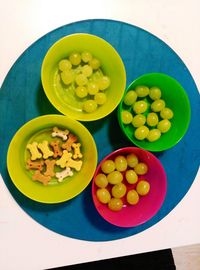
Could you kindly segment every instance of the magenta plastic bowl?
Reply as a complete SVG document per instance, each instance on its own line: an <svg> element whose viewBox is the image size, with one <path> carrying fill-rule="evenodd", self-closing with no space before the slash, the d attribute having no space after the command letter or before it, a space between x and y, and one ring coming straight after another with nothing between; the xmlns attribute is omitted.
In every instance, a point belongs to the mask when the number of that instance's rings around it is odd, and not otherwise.
<svg viewBox="0 0 200 270"><path fill-rule="evenodd" d="M117 150L111 153L104 158L99 164L95 172L92 183L92 195L94 204L97 210L102 217L108 222L119 227L132 227L137 226L146 222L154 216L158 211L161 207L164 201L166 195L167 185L167 180L165 171L160 161L151 153L143 149L135 147L126 147ZM144 175L139 177L138 181L140 181L142 178L147 180L150 184L150 189L149 193L145 196L141 196L138 204L134 205L130 205L124 200L123 208L120 211L116 212L110 210L107 205L105 205L99 202L96 196L96 192L98 188L95 183L95 178L97 174L101 173L101 165L105 160L110 159L114 160L115 157L119 155L127 155L131 153L136 154L140 162L146 163L148 167L148 172ZM131 185L126 182L127 190L133 189L136 185Z"/></svg>

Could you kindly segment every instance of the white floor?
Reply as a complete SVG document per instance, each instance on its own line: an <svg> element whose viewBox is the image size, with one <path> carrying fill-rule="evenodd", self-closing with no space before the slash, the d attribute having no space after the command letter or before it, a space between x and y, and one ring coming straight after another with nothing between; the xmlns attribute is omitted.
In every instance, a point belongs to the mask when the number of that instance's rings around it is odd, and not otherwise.
<svg viewBox="0 0 200 270"><path fill-rule="evenodd" d="M200 270L200 244L195 245L176 248L172 249L173 255L177 270Z"/></svg>

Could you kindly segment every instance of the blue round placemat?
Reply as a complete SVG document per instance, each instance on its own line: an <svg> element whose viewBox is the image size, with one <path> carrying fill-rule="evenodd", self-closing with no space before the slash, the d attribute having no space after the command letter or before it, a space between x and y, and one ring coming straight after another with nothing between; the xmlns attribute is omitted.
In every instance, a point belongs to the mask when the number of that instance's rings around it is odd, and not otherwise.
<svg viewBox="0 0 200 270"><path fill-rule="evenodd" d="M193 79L187 68L177 54L162 41L153 35L135 26L123 22L108 20L87 20L70 24L57 29L42 37L27 49L14 64L4 81L0 94L0 149L1 153L0 160L0 171L7 187L19 205L36 221L50 230L69 237L91 241L105 241L123 238L140 232L155 224L163 218L177 205L187 192L193 182L199 166L200 134L200 123L198 118L200 114L199 95ZM167 196L161 209L153 218L144 224L136 227L126 229L113 226L102 219L95 209L92 200L90 184L78 197L64 203L50 205L38 203L29 199L20 193L14 186L7 172L6 159L8 146L15 133L23 124L31 119L40 115L55 113L59 114L49 102L44 93L41 84L40 73L42 61L49 47L60 38L69 34L78 32L94 34L110 42L120 55L125 65L127 76L127 85L137 77L145 73L154 72L163 72L173 77L180 82L188 94L191 106L191 120L189 128L183 139L174 147L167 151L154 154L160 159L166 171L168 183ZM131 144L124 136L120 130L117 120L116 110L111 115L101 120L84 124L93 135L97 145L99 161L109 153L123 146L130 146ZM179 102L177 99L177 107Z"/></svg>

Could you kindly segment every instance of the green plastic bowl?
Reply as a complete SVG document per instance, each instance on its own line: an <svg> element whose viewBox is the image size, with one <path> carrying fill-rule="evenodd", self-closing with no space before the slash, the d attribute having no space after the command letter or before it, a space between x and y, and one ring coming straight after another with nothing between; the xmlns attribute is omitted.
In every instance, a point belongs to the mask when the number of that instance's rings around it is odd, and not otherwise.
<svg viewBox="0 0 200 270"><path fill-rule="evenodd" d="M95 141L90 133L80 122L63 115L44 115L33 119L23 125L16 133L12 139L9 146L7 156L7 168L12 181L19 191L29 198L35 201L48 204L64 202L73 198L82 192L89 184L95 172L97 163L97 151ZM52 128L55 126L63 130L67 129L79 138L78 139L81 144L81 151L83 155L82 159L83 163L81 170L77 172L75 170L73 176L67 178L61 183L59 183L54 176L47 186L32 180L32 172L26 168L26 164L28 153L26 147L28 143L37 142L42 142L43 140L52 141L52 135L51 137ZM54 141L60 139L55 137Z"/></svg>
<svg viewBox="0 0 200 270"><path fill-rule="evenodd" d="M133 113L131 106L124 105L123 98L120 103L118 109L118 120L121 128L124 133L131 142L135 145L141 148L145 149L149 151L161 151L166 150L174 146L182 139L188 128L190 122L190 118L191 114L190 105L188 97L185 91L181 85L173 78L165 74L159 73L148 73L150 74L145 74L140 77L136 79L129 85L124 94L124 97L129 90L134 90L136 86L141 85L145 85L149 87L158 86L161 90L162 94L161 98L165 100L166 106L173 110L174 116L170 121L171 123L171 127L169 131L161 135L160 139L154 142L150 142L145 139L141 141L136 139L134 135L135 127L131 124L125 125L122 121L121 115L123 110L128 110ZM150 103L148 98L146 98L147 103ZM149 109L146 111L149 112Z"/></svg>
<svg viewBox="0 0 200 270"><path fill-rule="evenodd" d="M63 37L51 46L44 58L41 71L42 84L46 95L54 107L63 114L80 121L91 121L101 119L109 114L117 107L121 100L125 90L126 84L126 74L124 65L117 51L106 41L98 36L82 33L78 33ZM111 78L111 83L108 89L105 90L107 97L106 103L100 106L92 113L87 113L82 110L83 102L81 99L77 98L73 90L67 90L58 79L58 64L60 60L68 57L70 53L75 51L80 52L89 51L92 55L100 60L103 73Z"/></svg>

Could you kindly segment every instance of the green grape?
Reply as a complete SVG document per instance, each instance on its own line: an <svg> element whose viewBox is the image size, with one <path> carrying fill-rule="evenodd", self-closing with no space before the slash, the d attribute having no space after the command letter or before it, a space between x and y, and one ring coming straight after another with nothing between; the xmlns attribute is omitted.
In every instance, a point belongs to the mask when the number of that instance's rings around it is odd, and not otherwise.
<svg viewBox="0 0 200 270"><path fill-rule="evenodd" d="M105 188L101 188L97 190L96 195L98 199L101 203L106 204L110 202L111 198L110 192Z"/></svg>
<svg viewBox="0 0 200 270"><path fill-rule="evenodd" d="M153 100L157 100L161 98L161 92L160 88L156 87L151 87L149 93L150 98Z"/></svg>
<svg viewBox="0 0 200 270"><path fill-rule="evenodd" d="M123 205L123 203L121 199L119 198L111 198L111 199L108 204L109 209L113 211L120 211L122 209Z"/></svg>
<svg viewBox="0 0 200 270"><path fill-rule="evenodd" d="M153 112L149 113L148 112L147 118L147 122L148 126L152 127L157 125L159 120L157 114Z"/></svg>
<svg viewBox="0 0 200 270"><path fill-rule="evenodd" d="M96 176L95 180L95 184L100 188L104 188L107 187L108 183L108 181L106 175L102 173L100 173Z"/></svg>
<svg viewBox="0 0 200 270"><path fill-rule="evenodd" d="M157 112L161 111L165 106L165 101L161 99L157 99L159 100L155 100L151 105L151 107L152 111Z"/></svg>
<svg viewBox="0 0 200 270"><path fill-rule="evenodd" d="M133 109L136 114L140 114L145 112L146 111L148 107L147 102L146 102L142 100L140 101L136 101L133 105Z"/></svg>
<svg viewBox="0 0 200 270"><path fill-rule="evenodd" d="M77 84L77 85L81 86L86 85L88 81L87 77L83 74L78 74L75 79L75 81Z"/></svg>
<svg viewBox="0 0 200 270"><path fill-rule="evenodd" d="M123 178L123 176L121 172L115 170L115 171L110 172L107 176L107 179L109 183L113 185L116 184L120 184L118 183L122 182Z"/></svg>
<svg viewBox="0 0 200 270"><path fill-rule="evenodd" d="M93 69L95 70L99 68L101 65L100 61L96 58L92 58L89 62L89 64L92 68Z"/></svg>
<svg viewBox="0 0 200 270"><path fill-rule="evenodd" d="M60 77L61 75L62 82L67 85L71 84L74 80L74 74L72 70L68 70L70 71L65 71L61 72Z"/></svg>
<svg viewBox="0 0 200 270"><path fill-rule="evenodd" d="M71 64L76 66L80 64L81 62L81 57L80 53L76 52L72 52L69 56L69 61L70 59Z"/></svg>
<svg viewBox="0 0 200 270"><path fill-rule="evenodd" d="M101 169L103 173L108 174L114 171L115 169L115 164L113 160L108 160L110 159L106 160L102 163L101 168Z"/></svg>
<svg viewBox="0 0 200 270"><path fill-rule="evenodd" d="M79 86L75 89L75 93L79 98L83 98L87 96L88 94L87 88L84 86Z"/></svg>
<svg viewBox="0 0 200 270"><path fill-rule="evenodd" d="M103 105L107 100L106 94L101 92L97 93L96 93L94 97L94 99L98 105Z"/></svg>
<svg viewBox="0 0 200 270"><path fill-rule="evenodd" d="M147 136L149 132L149 131L148 127L144 126L141 126L137 128L134 133L135 138L139 140L144 140Z"/></svg>
<svg viewBox="0 0 200 270"><path fill-rule="evenodd" d="M90 113L94 112L97 108L97 103L93 100L90 99L86 101L83 103L83 110L88 113Z"/></svg>
<svg viewBox="0 0 200 270"><path fill-rule="evenodd" d="M71 69L72 65L70 61L66 59L64 59L60 61L59 64L59 69L60 71L69 70Z"/></svg>
<svg viewBox="0 0 200 270"><path fill-rule="evenodd" d="M171 123L168 119L164 119L162 120L158 123L157 128L162 132L160 133L164 133L168 132L171 127Z"/></svg>
<svg viewBox="0 0 200 270"><path fill-rule="evenodd" d="M146 121L146 117L144 115L140 114L136 115L133 117L132 124L135 128L136 126L136 128L144 125Z"/></svg>
<svg viewBox="0 0 200 270"><path fill-rule="evenodd" d="M114 161L115 163L116 170L120 171L121 172L125 171L127 168L127 161L125 157L121 155L120 155L116 157Z"/></svg>
<svg viewBox="0 0 200 270"><path fill-rule="evenodd" d="M126 124L124 125L129 124L131 123L133 118L132 114L128 111L124 110L123 112L122 110L121 116L123 124Z"/></svg>
<svg viewBox="0 0 200 270"><path fill-rule="evenodd" d="M105 90L109 87L111 82L110 83L110 78L108 76L104 76L98 80L98 85L100 90Z"/></svg>
<svg viewBox="0 0 200 270"><path fill-rule="evenodd" d="M94 71L92 76L91 79L92 81L97 82L99 82L97 81L103 77L101 76L105 76L104 75L101 69L99 68L98 70Z"/></svg>
<svg viewBox="0 0 200 270"><path fill-rule="evenodd" d="M127 159L127 163L130 168L134 168L138 163L138 158L135 154L131 153L132 154L128 154L126 158Z"/></svg>
<svg viewBox="0 0 200 270"><path fill-rule="evenodd" d="M161 135L161 133L159 129L151 129L148 134L146 139L150 142L153 142L159 139Z"/></svg>
<svg viewBox="0 0 200 270"><path fill-rule="evenodd" d="M173 118L173 111L170 109L166 107L162 109L160 113L161 118L165 119L169 119Z"/></svg>
<svg viewBox="0 0 200 270"><path fill-rule="evenodd" d="M147 86L141 85L142 86L138 86L135 88L135 92L136 92L138 97L147 97L145 96L149 95L149 88Z"/></svg>
<svg viewBox="0 0 200 270"><path fill-rule="evenodd" d="M131 90L129 90L125 96L123 102L128 106L132 106L137 99L137 95L135 91Z"/></svg>
<svg viewBox="0 0 200 270"><path fill-rule="evenodd" d="M134 190L129 190L126 197L127 202L131 205L136 205L139 201L139 196L137 192L133 189Z"/></svg>
<svg viewBox="0 0 200 270"><path fill-rule="evenodd" d="M92 54L90 52L86 51L84 51L83 53L82 51L81 57L83 62L87 63L91 61L92 59Z"/></svg>
<svg viewBox="0 0 200 270"><path fill-rule="evenodd" d="M147 173L148 171L148 167L146 163L142 162L141 162L137 164L134 169L137 175L143 175Z"/></svg>
<svg viewBox="0 0 200 270"><path fill-rule="evenodd" d="M93 71L94 70L90 67L92 66L86 65L85 64L82 68L82 75L83 73L86 77L90 77L92 75Z"/></svg>
<svg viewBox="0 0 200 270"><path fill-rule="evenodd" d="M126 193L126 189L127 191L126 185L122 183L121 183L114 185L112 188L111 192L113 197L116 198L122 198Z"/></svg>
<svg viewBox="0 0 200 270"><path fill-rule="evenodd" d="M88 92L90 95L94 95L98 93L99 91L99 87L97 83L92 81L90 82L89 82L87 86Z"/></svg>
<svg viewBox="0 0 200 270"><path fill-rule="evenodd" d="M138 180L138 176L134 170L130 169L126 171L125 176L126 179L129 184L135 184Z"/></svg>
<svg viewBox="0 0 200 270"><path fill-rule="evenodd" d="M139 195L144 196L148 194L150 190L150 186L149 182L146 181L146 180L142 180L137 184L136 188L136 192L137 191Z"/></svg>

